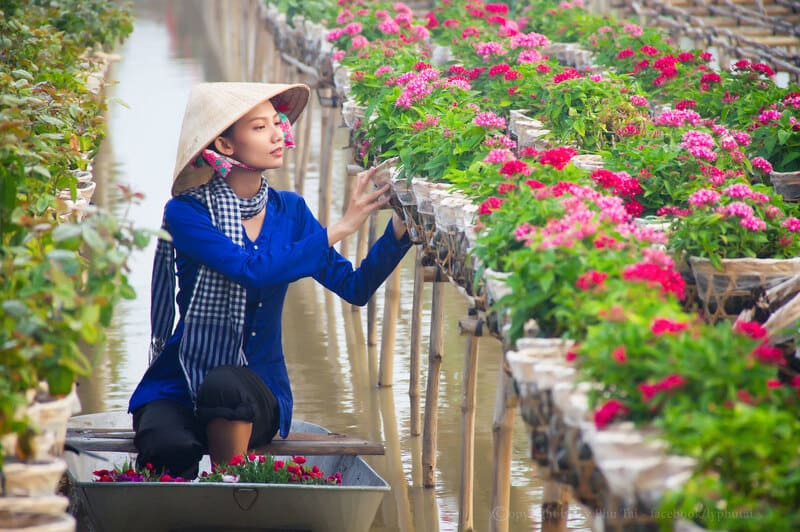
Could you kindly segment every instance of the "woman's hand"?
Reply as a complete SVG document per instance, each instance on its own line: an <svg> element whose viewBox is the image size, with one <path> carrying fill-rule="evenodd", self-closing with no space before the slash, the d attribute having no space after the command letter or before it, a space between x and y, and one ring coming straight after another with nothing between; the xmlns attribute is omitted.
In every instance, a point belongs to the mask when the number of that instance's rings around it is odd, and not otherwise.
<svg viewBox="0 0 800 532"><path fill-rule="evenodd" d="M337 222L328 227L328 242L331 246L358 230L371 213L387 204L390 196L384 194L390 190L390 183L387 183L380 188L371 192L366 191L376 168L373 167L356 175L357 182L356 187L344 216Z"/></svg>

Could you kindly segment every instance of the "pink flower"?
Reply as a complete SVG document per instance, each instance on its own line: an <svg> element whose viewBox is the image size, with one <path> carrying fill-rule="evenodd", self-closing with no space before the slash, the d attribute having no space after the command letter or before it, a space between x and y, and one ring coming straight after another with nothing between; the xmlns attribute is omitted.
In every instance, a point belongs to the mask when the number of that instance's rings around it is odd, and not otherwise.
<svg viewBox="0 0 800 532"><path fill-rule="evenodd" d="M708 189L700 189L689 196L687 200L689 204L698 207L705 205L710 205L717 204L720 198L720 194L714 190Z"/></svg>
<svg viewBox="0 0 800 532"><path fill-rule="evenodd" d="M491 128L504 129L506 125L505 119L491 112L481 112L473 119L473 123L479 126L487 128Z"/></svg>
<svg viewBox="0 0 800 532"><path fill-rule="evenodd" d="M643 96L637 95L633 95L630 97L630 101L632 105L640 107L645 107L649 104L648 103L647 99Z"/></svg>
<svg viewBox="0 0 800 532"><path fill-rule="evenodd" d="M512 152L508 149L492 149L487 156L483 160L484 163L493 164L502 164L508 161L514 157Z"/></svg>
<svg viewBox="0 0 800 532"><path fill-rule="evenodd" d="M777 388L781 388L782 384L779 380L775 379L768 379L766 382L768 388L772 389Z"/></svg>
<svg viewBox="0 0 800 532"><path fill-rule="evenodd" d="M800 232L800 219L793 217L787 217L781 224L781 226L787 229L791 232L795 233Z"/></svg>
<svg viewBox="0 0 800 532"><path fill-rule="evenodd" d="M753 352L754 357L764 364L772 364L783 365L785 362L781 349L764 343L757 347Z"/></svg>
<svg viewBox="0 0 800 532"><path fill-rule="evenodd" d="M765 338L767 334L766 329L762 325L757 322L751 322L737 321L734 325L734 331L741 333L753 339L758 339Z"/></svg>
<svg viewBox="0 0 800 532"><path fill-rule="evenodd" d="M529 166L523 161L517 159L513 159L504 163L499 172L504 175L511 176L517 174L521 174L525 176L530 175L531 171Z"/></svg>
<svg viewBox="0 0 800 532"><path fill-rule="evenodd" d="M761 157L755 157L750 160L753 167L758 169L767 174L771 173L773 169L772 165L768 161Z"/></svg>
<svg viewBox="0 0 800 532"><path fill-rule="evenodd" d="M766 222L758 217L746 217L741 219L740 224L743 227L751 231L755 232L764 231L766 228Z"/></svg>
<svg viewBox="0 0 800 532"><path fill-rule="evenodd" d="M626 352L624 347L620 346L613 350L612 354L612 358L618 363L623 364L627 361L627 357Z"/></svg>

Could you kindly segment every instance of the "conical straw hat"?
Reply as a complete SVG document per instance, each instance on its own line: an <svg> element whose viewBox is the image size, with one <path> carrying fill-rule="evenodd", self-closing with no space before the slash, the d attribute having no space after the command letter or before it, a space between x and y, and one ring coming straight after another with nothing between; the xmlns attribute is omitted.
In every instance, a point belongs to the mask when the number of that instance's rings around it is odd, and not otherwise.
<svg viewBox="0 0 800 532"><path fill-rule="evenodd" d="M292 123L296 121L308 102L310 91L309 87L303 84L279 84L232 82L220 82L218 83L202 83L195 86L190 95L185 112L179 139L176 162L173 178L172 195L176 196L189 189L207 183L213 175L213 170L208 166L194 167L193 163L204 149L230 126L260 103L270 99L278 110L284 112Z"/></svg>

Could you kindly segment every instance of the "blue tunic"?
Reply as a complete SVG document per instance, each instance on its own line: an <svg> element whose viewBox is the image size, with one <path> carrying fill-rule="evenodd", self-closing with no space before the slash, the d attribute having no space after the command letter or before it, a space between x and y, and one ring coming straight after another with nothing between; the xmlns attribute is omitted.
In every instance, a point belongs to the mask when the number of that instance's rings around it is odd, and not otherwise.
<svg viewBox="0 0 800 532"><path fill-rule="evenodd" d="M261 377L276 397L280 412L280 437L288 436L292 415L293 399L282 346L281 321L284 300L289 283L310 276L352 304L364 305L397 265L412 244L406 234L400 241L394 238L391 222L357 269L344 257L328 244L327 229L322 227L299 194L270 188L263 227L255 242L251 242L243 230L245 246L240 247L213 225L208 211L202 203L185 195L170 199L165 208L165 218L176 251L179 321L164 349L148 369L132 395L129 404L129 412L157 399L173 400L193 409L189 388L178 358L178 348L182 336L185 317L200 264L228 277L246 288L247 296L244 327L243 349L250 368Z"/></svg>

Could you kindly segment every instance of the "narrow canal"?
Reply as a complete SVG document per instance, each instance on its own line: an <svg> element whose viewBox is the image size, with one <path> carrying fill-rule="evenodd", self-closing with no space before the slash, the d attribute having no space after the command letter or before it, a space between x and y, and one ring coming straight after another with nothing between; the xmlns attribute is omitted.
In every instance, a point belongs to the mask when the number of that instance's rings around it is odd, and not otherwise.
<svg viewBox="0 0 800 532"><path fill-rule="evenodd" d="M401 313L397 333L393 388L376 388L379 349L365 346L366 310L355 311L310 279L291 286L284 314L284 345L295 397L295 417L319 424L333 431L385 442L387 455L367 460L392 485L373 523L372 531L447 531L457 529L460 470L462 376L465 340L458 335L457 320L466 316L466 301L448 284L445 314L445 349L441 378L436 489L422 489L421 437L410 437L409 400L409 332L413 282L413 251L403 263ZM108 77L116 83L109 88L108 135L94 164L98 188L94 201L131 217L139 227L158 228L164 203L168 200L180 123L191 85L203 81L223 81L213 52L214 42L205 40L197 3L190 0L155 1L137 0L135 31L118 51L122 60L113 64ZM84 413L125 409L131 392L146 369L149 332L149 292L154 242L147 250L132 257L130 278L139 297L119 305L105 351L96 354L94 375L81 381L79 390ZM474 522L477 530L485 530L491 517L490 500L492 441L491 426L501 352L499 342L489 338L480 340L480 362L476 406ZM515 419L509 519L511 531L540 530L541 486L528 456L528 439L519 414ZM311 209L316 210L319 149L319 113L315 113L310 163L304 189ZM334 151L333 220L341 213L346 151ZM117 203L117 184L145 193L145 201L131 207ZM430 284L426 288L423 330L423 393L425 383ZM582 511L572 507L568 522L570 529L584 529L586 523ZM268 175L272 187L290 188L289 180ZM346 129L338 129L334 146L346 146ZM383 292L377 293L379 310Z"/></svg>

